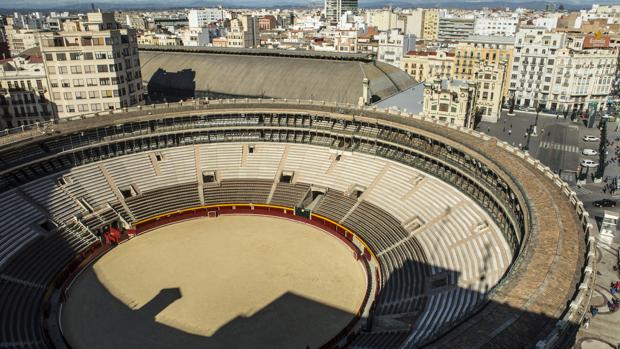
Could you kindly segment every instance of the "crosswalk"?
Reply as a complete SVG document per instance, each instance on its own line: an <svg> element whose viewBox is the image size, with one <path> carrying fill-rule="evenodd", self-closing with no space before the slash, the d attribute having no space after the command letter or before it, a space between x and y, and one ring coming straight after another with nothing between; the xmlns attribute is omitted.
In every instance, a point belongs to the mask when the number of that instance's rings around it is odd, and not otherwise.
<svg viewBox="0 0 620 349"><path fill-rule="evenodd" d="M577 153L579 152L579 147L574 145L560 144L560 143L541 141L538 148L545 149L557 150L561 151Z"/></svg>
<svg viewBox="0 0 620 349"><path fill-rule="evenodd" d="M580 187L574 186L570 188L579 196L580 195L587 195L592 193L592 191L583 187Z"/></svg>

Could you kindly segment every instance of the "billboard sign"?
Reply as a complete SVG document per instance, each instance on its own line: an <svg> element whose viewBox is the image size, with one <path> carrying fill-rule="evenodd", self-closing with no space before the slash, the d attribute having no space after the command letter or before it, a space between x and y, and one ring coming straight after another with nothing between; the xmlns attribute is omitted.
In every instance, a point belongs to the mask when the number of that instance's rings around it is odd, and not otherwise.
<svg viewBox="0 0 620 349"><path fill-rule="evenodd" d="M604 36L599 33L598 33L594 35L589 35L585 37L583 41L582 48L586 49L591 48L609 48L610 44L610 37L608 36Z"/></svg>

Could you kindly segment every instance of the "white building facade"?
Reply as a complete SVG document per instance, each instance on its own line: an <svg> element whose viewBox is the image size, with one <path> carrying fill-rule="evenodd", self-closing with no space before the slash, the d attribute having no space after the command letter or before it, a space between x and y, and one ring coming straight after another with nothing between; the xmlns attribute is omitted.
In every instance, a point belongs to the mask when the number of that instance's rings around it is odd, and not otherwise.
<svg viewBox="0 0 620 349"><path fill-rule="evenodd" d="M208 26L211 23L223 20L224 18L224 12L222 8L205 8L203 9L193 9L188 12L188 17L189 27L195 28L204 27Z"/></svg>
<svg viewBox="0 0 620 349"><path fill-rule="evenodd" d="M413 35L402 34L399 29L394 29L387 32L380 33L377 37L379 42L378 47L378 59L379 61L393 65L397 67L401 67L401 59L406 53L415 49L416 37Z"/></svg>
<svg viewBox="0 0 620 349"><path fill-rule="evenodd" d="M502 16L482 15L475 18L474 35L491 36L514 36L517 30L519 19L517 15L510 16Z"/></svg>
<svg viewBox="0 0 620 349"><path fill-rule="evenodd" d="M516 35L512 73L510 79L509 94L514 97L515 105L525 108L535 109L540 105L546 106L551 92L555 72L556 58L557 52L565 46L566 35L562 33L549 32L543 28L522 28Z"/></svg>

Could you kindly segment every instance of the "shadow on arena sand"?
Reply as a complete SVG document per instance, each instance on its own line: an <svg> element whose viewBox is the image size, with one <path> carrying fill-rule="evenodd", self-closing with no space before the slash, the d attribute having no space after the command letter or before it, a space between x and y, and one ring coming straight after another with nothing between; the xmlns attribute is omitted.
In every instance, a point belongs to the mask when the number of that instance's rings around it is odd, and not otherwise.
<svg viewBox="0 0 620 349"><path fill-rule="evenodd" d="M180 288L163 288L157 295L141 308L133 310L110 294L102 284L98 282L97 297L104 297L103 301L96 304L84 304L81 313L86 320L79 336L81 344L72 343L78 349L83 344L90 348L298 348L317 348L317 346L290 339L302 333L312 333L313 321L327 321L353 315L290 292L285 293L249 317L238 316L218 329L212 336L195 335L156 321L156 316L173 303L184 296ZM509 344L502 340L501 347L520 348L534 347L538 338L552 330L557 320L543 315L526 312L505 305L488 302L483 306L473 307L464 312L465 302L482 298L478 292L453 285L449 280L458 280L459 272L438 268L431 278L430 273L431 265L407 262L391 274L397 276L390 278L383 287L375 314L367 323L365 319L361 319L364 329L358 336L348 338L353 341L351 348L398 348L407 342L409 347L445 347L448 337L471 336L482 330L475 324L468 324L456 330L448 330L464 323L478 312L494 309L490 316L499 315L498 319L510 314L510 322L498 323L489 336L500 335L505 338L513 333ZM407 339L412 331L416 331L421 324L430 325L432 331L445 333L441 336L420 334L421 338ZM572 335L563 337L561 347L572 347L578 326L574 323L569 330ZM411 271L423 271L424 276L419 279L423 285L411 284ZM444 326L431 326L437 319L450 319ZM525 333L520 329L514 333L512 327L521 324L529 328ZM419 290L417 294L410 293L412 288ZM424 316L425 310L432 311L429 315ZM442 294L446 297L432 299ZM391 299L401 299L392 304ZM457 316L458 311L467 316Z"/></svg>

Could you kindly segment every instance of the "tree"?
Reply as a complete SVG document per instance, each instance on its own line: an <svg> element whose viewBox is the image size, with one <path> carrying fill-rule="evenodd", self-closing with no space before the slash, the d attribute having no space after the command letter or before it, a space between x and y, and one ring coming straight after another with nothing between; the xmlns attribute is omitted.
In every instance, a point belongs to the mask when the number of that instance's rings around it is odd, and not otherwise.
<svg viewBox="0 0 620 349"><path fill-rule="evenodd" d="M603 177L606 165L607 140L607 119L602 118L600 128L601 132L599 148L599 164L597 170L595 174L596 178L599 179Z"/></svg>

